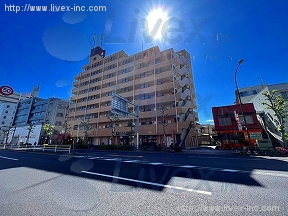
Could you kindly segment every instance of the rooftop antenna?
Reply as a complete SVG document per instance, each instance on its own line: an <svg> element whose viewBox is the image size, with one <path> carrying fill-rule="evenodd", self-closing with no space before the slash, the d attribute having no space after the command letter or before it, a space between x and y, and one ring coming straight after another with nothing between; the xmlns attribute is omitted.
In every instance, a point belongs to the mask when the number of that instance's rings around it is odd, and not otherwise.
<svg viewBox="0 0 288 216"><path fill-rule="evenodd" d="M97 46L98 46L98 42L96 33L95 32L93 36L94 48Z"/></svg>
<svg viewBox="0 0 288 216"><path fill-rule="evenodd" d="M102 47L102 43L104 40L104 34L102 32L101 39L101 49Z"/></svg>
<svg viewBox="0 0 288 216"><path fill-rule="evenodd" d="M260 81L263 89L263 77L260 77Z"/></svg>

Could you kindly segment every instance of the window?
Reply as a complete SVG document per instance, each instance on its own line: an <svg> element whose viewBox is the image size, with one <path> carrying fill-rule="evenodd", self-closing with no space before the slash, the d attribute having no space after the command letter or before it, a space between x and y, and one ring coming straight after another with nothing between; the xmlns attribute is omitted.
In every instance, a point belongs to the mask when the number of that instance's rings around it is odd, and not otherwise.
<svg viewBox="0 0 288 216"><path fill-rule="evenodd" d="M112 83L110 82L106 84L106 87L111 87L112 85Z"/></svg>
<svg viewBox="0 0 288 216"><path fill-rule="evenodd" d="M257 90L253 90L253 94L257 94Z"/></svg>
<svg viewBox="0 0 288 216"><path fill-rule="evenodd" d="M126 68L122 70L122 74L124 74L130 72L130 68Z"/></svg>
<svg viewBox="0 0 288 216"><path fill-rule="evenodd" d="M144 65L146 64L142 63L140 64L140 68L142 68L146 66Z"/></svg>
<svg viewBox="0 0 288 216"><path fill-rule="evenodd" d="M122 89L122 93L127 92L131 91L130 90L130 89L131 88L127 87Z"/></svg>
<svg viewBox="0 0 288 216"><path fill-rule="evenodd" d="M151 98L152 97L151 94L143 94L141 95L140 96L141 101L142 100Z"/></svg>
<svg viewBox="0 0 288 216"><path fill-rule="evenodd" d="M7 105L7 108L10 108L10 105Z"/></svg>
<svg viewBox="0 0 288 216"><path fill-rule="evenodd" d="M63 113L58 113L57 112L56 117L63 117Z"/></svg>
<svg viewBox="0 0 288 216"><path fill-rule="evenodd" d="M2 124L5 124L4 120L3 122L2 120Z"/></svg>
<svg viewBox="0 0 288 216"><path fill-rule="evenodd" d="M5 113L8 113L8 111L5 111Z"/></svg>
<svg viewBox="0 0 288 216"><path fill-rule="evenodd" d="M249 124L254 124L253 118L252 115L245 115L246 123ZM242 125L244 124L244 120L243 116L239 116L239 119Z"/></svg>
<svg viewBox="0 0 288 216"><path fill-rule="evenodd" d="M248 92L246 91L241 92L239 93L240 95L240 97L248 96Z"/></svg>
<svg viewBox="0 0 288 216"><path fill-rule="evenodd" d="M219 118L219 125L221 126L232 125L232 122L230 117L222 117L224 118Z"/></svg>
<svg viewBox="0 0 288 216"><path fill-rule="evenodd" d="M129 82L129 78L123 78L122 81L122 83Z"/></svg>
<svg viewBox="0 0 288 216"><path fill-rule="evenodd" d="M3 116L3 119L6 119L7 117L8 116Z"/></svg>
<svg viewBox="0 0 288 216"><path fill-rule="evenodd" d="M155 70L156 75L157 74L161 73L161 68L159 68Z"/></svg>
<svg viewBox="0 0 288 216"><path fill-rule="evenodd" d="M281 94L283 99L286 100L288 100L288 91L283 92L279 93Z"/></svg>
<svg viewBox="0 0 288 216"><path fill-rule="evenodd" d="M61 121L57 121L56 120L55 125L60 125L58 126L62 125L62 122Z"/></svg>
<svg viewBox="0 0 288 216"><path fill-rule="evenodd" d="M160 80L157 80L157 85L160 85L164 83Z"/></svg>
<svg viewBox="0 0 288 216"><path fill-rule="evenodd" d="M142 84L140 86L141 89L149 87L150 86L146 83Z"/></svg>
<svg viewBox="0 0 288 216"><path fill-rule="evenodd" d="M156 58L155 61L156 64L161 62L160 56L159 58Z"/></svg>
<svg viewBox="0 0 288 216"><path fill-rule="evenodd" d="M130 63L130 59L125 60L123 61L123 65L126 64Z"/></svg>
<svg viewBox="0 0 288 216"><path fill-rule="evenodd" d="M111 96L112 94L111 90L110 92L108 92L107 91L106 96Z"/></svg>
<svg viewBox="0 0 288 216"><path fill-rule="evenodd" d="M107 74L107 78L112 78L113 77L113 73L109 73L111 74Z"/></svg>

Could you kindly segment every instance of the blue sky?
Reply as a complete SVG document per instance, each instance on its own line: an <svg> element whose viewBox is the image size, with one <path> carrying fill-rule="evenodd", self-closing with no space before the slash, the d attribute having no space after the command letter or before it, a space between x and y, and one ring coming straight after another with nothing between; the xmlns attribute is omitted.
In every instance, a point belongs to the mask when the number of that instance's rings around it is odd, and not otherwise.
<svg viewBox="0 0 288 216"><path fill-rule="evenodd" d="M143 44L144 49L157 45L163 50L173 47L177 51L185 48L191 55L194 79L196 90L199 116L201 123L205 123L212 119L211 107L233 104L235 100L234 90L235 92L234 73L240 58L246 60L240 67L237 78L239 87L259 85L261 77L264 83L274 84L288 81L288 66L287 61L288 39L288 1L284 0L273 1L269 0L179 0L147 1L139 0L131 1L125 0L103 1L99 0L87 1L67 0L59 1L28 1L29 5L47 5L49 10L52 3L55 7L66 6L105 6L107 11L89 12L23 12L9 11L7 6L14 5L24 9L25 1L8 1L1 5L0 34L1 47L0 52L0 86L5 85L12 86L15 92L30 92L35 84L41 83L39 96L45 98L52 96L67 99L71 96L73 77L79 73L83 65L88 63L89 52L93 45L93 34L97 33L98 39L104 33L103 48L107 50L107 55L123 50L130 55L142 50L143 33L142 28L142 19L146 18L152 10L160 7L167 12L167 16L182 23L182 27L175 32L169 33L168 37L172 39L179 36L178 42L171 43L162 39ZM180 27L174 23L174 27Z"/></svg>

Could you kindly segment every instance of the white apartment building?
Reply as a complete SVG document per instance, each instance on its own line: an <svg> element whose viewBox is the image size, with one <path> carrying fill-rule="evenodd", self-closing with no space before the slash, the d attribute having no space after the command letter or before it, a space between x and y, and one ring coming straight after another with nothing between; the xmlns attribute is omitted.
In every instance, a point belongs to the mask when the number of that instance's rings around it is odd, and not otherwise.
<svg viewBox="0 0 288 216"><path fill-rule="evenodd" d="M3 102L1 103L0 104L0 144L5 142L5 138L3 132L11 127L13 123L15 114L16 113L17 105L16 103L7 102Z"/></svg>
<svg viewBox="0 0 288 216"><path fill-rule="evenodd" d="M281 94L283 98L284 99L288 102L288 82L284 83L274 84L273 85L263 84L255 86L242 88L239 89L239 93L241 98L242 103L253 103L256 111L259 113L259 117L263 118L259 121L263 121L263 123L268 129L278 137L282 135L277 130L277 126L279 125L279 121L277 117L275 116L273 111L269 109L266 109L265 105L261 103L265 101L265 98L262 93L267 91L268 92L272 93L273 89L278 91L276 95L277 95ZM237 93L235 92L236 99L236 103L239 103L238 96L237 98ZM286 129L288 132L288 123L286 123ZM288 112L288 108L286 108L287 113Z"/></svg>

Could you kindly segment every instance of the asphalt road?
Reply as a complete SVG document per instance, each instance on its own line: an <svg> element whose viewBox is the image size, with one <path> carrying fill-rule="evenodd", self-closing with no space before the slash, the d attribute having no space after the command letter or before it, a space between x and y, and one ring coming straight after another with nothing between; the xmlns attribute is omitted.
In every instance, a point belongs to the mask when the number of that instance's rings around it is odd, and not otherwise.
<svg viewBox="0 0 288 216"><path fill-rule="evenodd" d="M288 184L288 158L268 157L251 157L221 153L211 154L211 151L192 151L188 153L158 153L111 151L78 151L76 155L57 154L59 155L0 150L0 203L1 215L244 215L288 215L287 199Z"/></svg>

